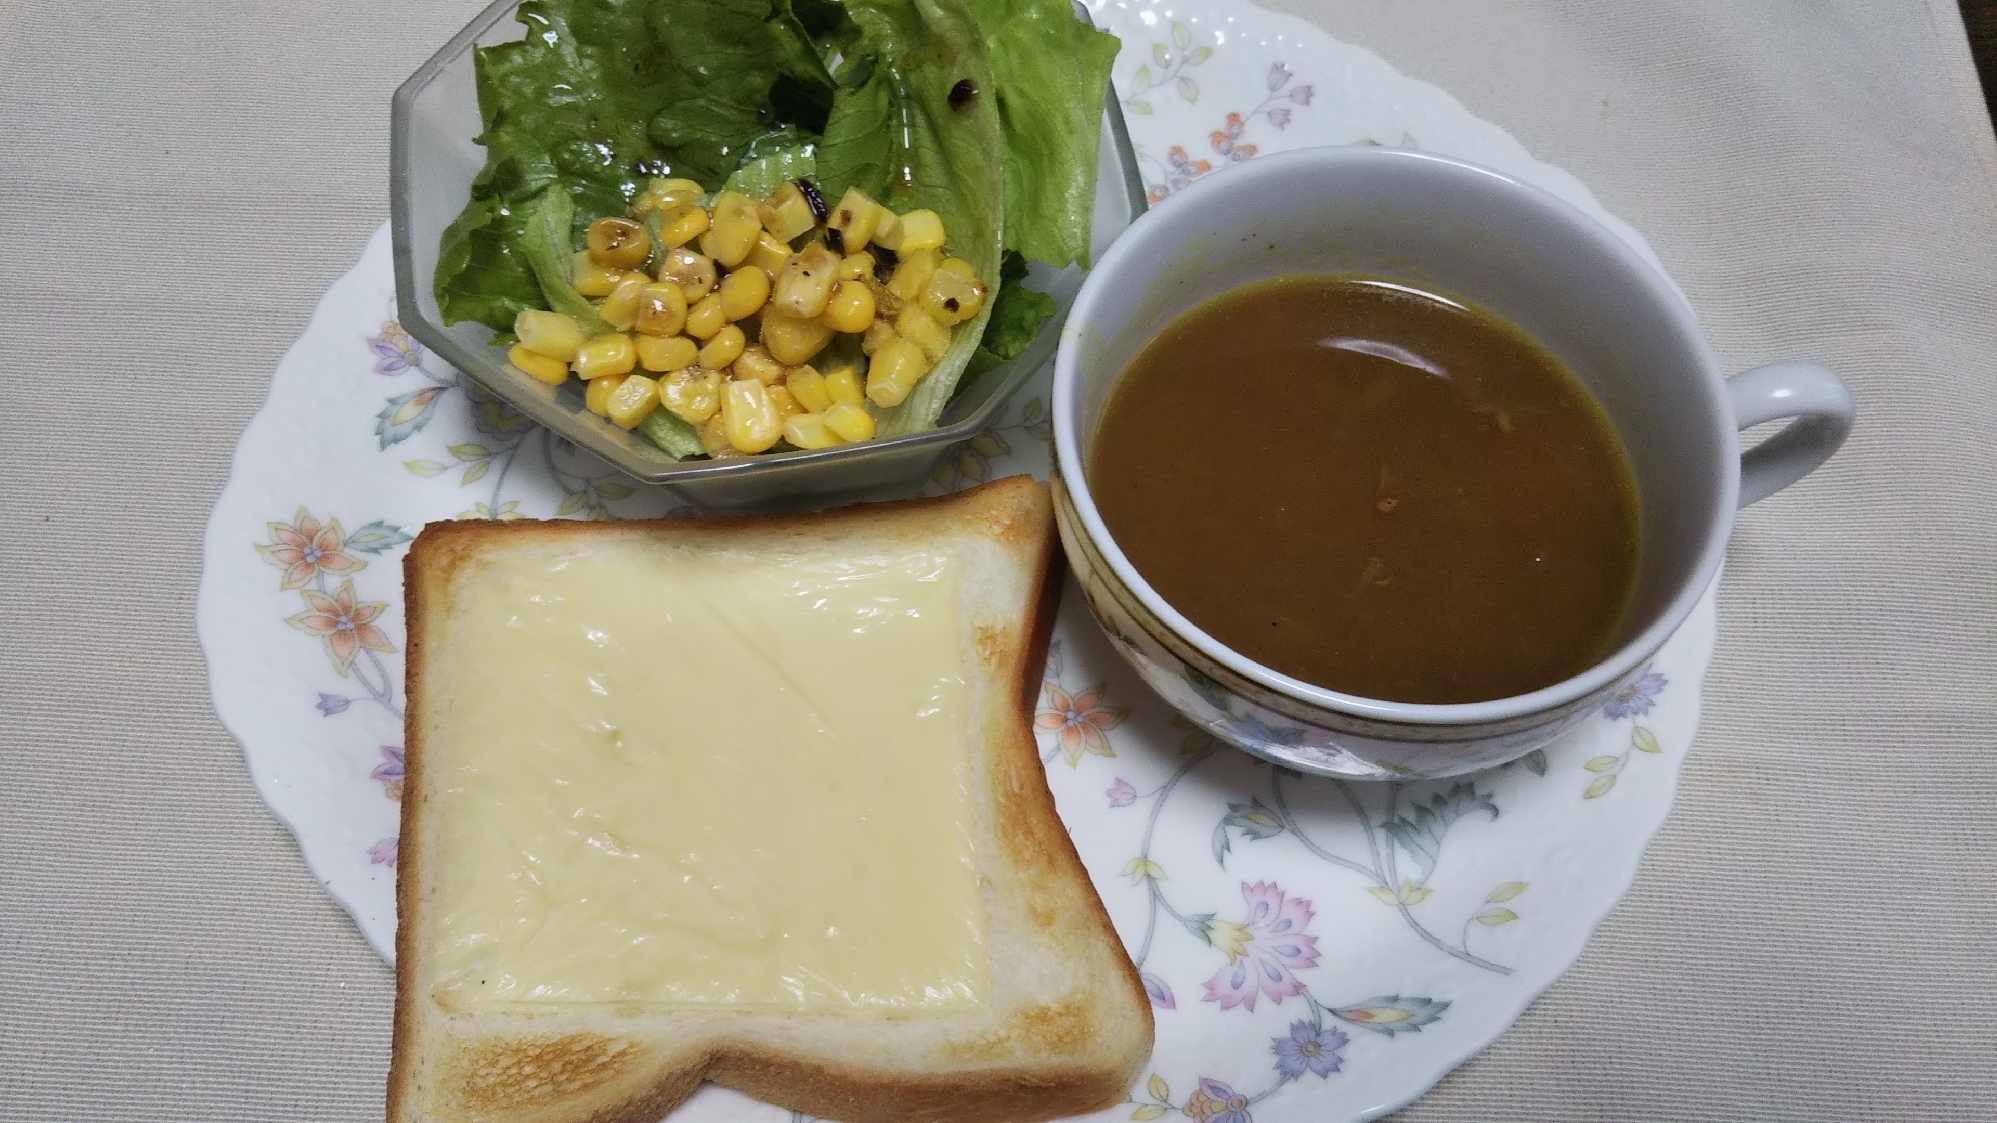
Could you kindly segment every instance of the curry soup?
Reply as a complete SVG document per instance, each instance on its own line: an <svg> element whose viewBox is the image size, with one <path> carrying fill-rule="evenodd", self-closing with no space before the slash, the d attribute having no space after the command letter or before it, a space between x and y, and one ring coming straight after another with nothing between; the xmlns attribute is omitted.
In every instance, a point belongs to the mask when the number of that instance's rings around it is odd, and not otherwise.
<svg viewBox="0 0 1997 1123"><path fill-rule="evenodd" d="M1604 657L1633 594L1639 553L1638 504L1630 465L1606 415L1580 382L1546 349L1489 311L1402 284L1342 275L1304 275L1257 283L1220 295L1177 318L1141 351L1115 386L1095 433L1089 468L1092 495L1112 537L1146 581L1198 627L1247 658L1302 681L1358 696L1411 703L1464 703L1520 695L1572 677Z"/></svg>

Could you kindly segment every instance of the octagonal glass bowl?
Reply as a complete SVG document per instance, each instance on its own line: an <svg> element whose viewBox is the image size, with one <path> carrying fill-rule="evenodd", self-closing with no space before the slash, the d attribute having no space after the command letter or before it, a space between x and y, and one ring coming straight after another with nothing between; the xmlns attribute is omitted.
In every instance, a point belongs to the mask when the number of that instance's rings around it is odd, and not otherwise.
<svg viewBox="0 0 1997 1123"><path fill-rule="evenodd" d="M520 38L525 29L511 17L519 0L499 0L477 16L401 86L393 97L391 132L391 211L398 317L411 334L487 390L557 434L644 483L671 485L690 501L713 508L815 504L903 492L927 476L953 448L991 424L1010 397L1053 353L1084 272L1079 266L1057 271L1032 264L1026 283L1054 297L1056 310L1021 356L967 380L930 431L827 449L714 460L677 461L645 439L587 412L577 380L554 388L514 369L490 342L495 332L479 322L445 323L432 290L440 237L468 201L471 182L485 161L474 75L474 47ZM1114 93L1105 97L1090 255L1093 261L1146 207L1144 190Z"/></svg>

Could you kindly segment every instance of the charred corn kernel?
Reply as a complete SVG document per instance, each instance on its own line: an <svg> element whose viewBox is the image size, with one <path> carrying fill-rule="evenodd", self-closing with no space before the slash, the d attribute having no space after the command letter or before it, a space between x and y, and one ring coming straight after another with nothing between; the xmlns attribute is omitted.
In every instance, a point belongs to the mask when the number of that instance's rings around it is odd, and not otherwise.
<svg viewBox="0 0 1997 1123"><path fill-rule="evenodd" d="M661 210L661 239L668 248L676 249L684 246L706 232L711 224L708 212L695 201L673 205Z"/></svg>
<svg viewBox="0 0 1997 1123"><path fill-rule="evenodd" d="M646 188L632 204L633 213L641 217L651 210L666 210L676 205L697 204L706 192L698 182L689 179L655 178L650 179Z"/></svg>
<svg viewBox="0 0 1997 1123"><path fill-rule="evenodd" d="M512 365L538 380L558 386L568 379L569 369L566 362L531 351L522 344L517 343L508 349L508 358Z"/></svg>
<svg viewBox="0 0 1997 1123"><path fill-rule="evenodd" d="M620 332L629 331L637 320L642 292L646 287L656 285L652 278L642 273L628 273L618 286L603 301L599 308L599 312L607 323Z"/></svg>
<svg viewBox="0 0 1997 1123"><path fill-rule="evenodd" d="M624 217L607 216L594 220L587 229L586 240L587 253L597 262L616 269L627 270L643 264L652 249L649 232L643 224Z"/></svg>
<svg viewBox="0 0 1997 1123"><path fill-rule="evenodd" d="M524 309L516 315L513 328L521 346L531 352L566 363L573 358L585 339L581 326L570 316L556 312L533 309Z"/></svg>
<svg viewBox="0 0 1997 1123"><path fill-rule="evenodd" d="M681 246L668 252L658 277L659 281L677 284L681 289L686 302L691 305L710 292L716 284L718 275L713 260Z"/></svg>
<svg viewBox="0 0 1997 1123"><path fill-rule="evenodd" d="M880 223L874 234L873 242L899 254L925 249L933 249L943 246L945 239L942 222L935 212L925 209L912 211L896 217L893 221Z"/></svg>
<svg viewBox="0 0 1997 1123"><path fill-rule="evenodd" d="M691 366L697 361L699 347L694 341L684 336L663 337L639 334L634 340L639 365L651 372L672 372Z"/></svg>
<svg viewBox="0 0 1997 1123"><path fill-rule="evenodd" d="M800 318L773 307L763 311L760 327L760 341L778 362L791 366L807 363L822 350L834 334L833 329L814 318Z"/></svg>
<svg viewBox="0 0 1997 1123"><path fill-rule="evenodd" d="M856 280L863 281L872 279L877 265L873 254L862 252L849 254L842 259L836 274L839 280Z"/></svg>
<svg viewBox="0 0 1997 1123"><path fill-rule="evenodd" d="M738 192L724 191L715 200L711 209L710 228L701 238L701 249L722 266L731 269L741 264L755 247L762 225L753 202Z"/></svg>
<svg viewBox="0 0 1997 1123"><path fill-rule="evenodd" d="M857 253L865 248L876 231L884 209L857 187L849 187L838 203L831 210L826 219L828 244L846 254Z"/></svg>
<svg viewBox="0 0 1997 1123"><path fill-rule="evenodd" d="M727 275L720 284L719 293L724 317L732 323L759 312L768 300L771 290L771 283L768 276L757 268L740 268Z"/></svg>
<svg viewBox="0 0 1997 1123"><path fill-rule="evenodd" d="M915 343L904 339L889 345L874 356L867 373L866 397L879 407L890 408L900 404L930 368L931 361Z"/></svg>
<svg viewBox="0 0 1997 1123"><path fill-rule="evenodd" d="M658 395L665 408L687 423L698 426L714 417L719 409L721 392L724 383L720 373L695 367L677 371L659 383Z"/></svg>
<svg viewBox="0 0 1997 1123"><path fill-rule="evenodd" d="M730 369L734 377L752 379L766 385L772 385L785 377L786 367L775 359L761 343L745 347Z"/></svg>
<svg viewBox="0 0 1997 1123"><path fill-rule="evenodd" d="M718 294L709 294L693 305L688 312L684 329L687 334L704 341L712 338L728 324L722 311L721 300Z"/></svg>
<svg viewBox="0 0 1997 1123"><path fill-rule="evenodd" d="M764 228L778 239L787 242L803 234L816 225L817 217L811 204L796 182L788 182L764 199L758 207L758 216Z"/></svg>
<svg viewBox="0 0 1997 1123"><path fill-rule="evenodd" d="M946 267L952 262L945 262L932 275L921 296L921 308L932 318L944 324L958 323L976 314L983 302L985 291L983 283L974 276Z"/></svg>
<svg viewBox="0 0 1997 1123"><path fill-rule="evenodd" d="M874 296L865 283L855 280L840 281L834 288L822 315L825 322L837 331L848 333L863 333L873 323L876 309Z"/></svg>
<svg viewBox="0 0 1997 1123"><path fill-rule="evenodd" d="M786 385L771 385L766 388L772 404L780 419L786 420L793 416L807 412L797 401Z"/></svg>
<svg viewBox="0 0 1997 1123"><path fill-rule="evenodd" d="M976 278L977 274L974 266L965 259L958 257L951 257L938 262L937 270L957 273L967 277Z"/></svg>
<svg viewBox="0 0 1997 1123"><path fill-rule="evenodd" d="M949 347L950 329L932 318L918 305L910 305L902 310L895 323L895 331L902 340L915 343L931 363L939 360Z"/></svg>
<svg viewBox="0 0 1997 1123"><path fill-rule="evenodd" d="M839 260L822 245L814 244L792 255L778 273L773 286L772 301L779 308L792 315L805 318L815 317L824 311L832 289Z"/></svg>
<svg viewBox="0 0 1997 1123"><path fill-rule="evenodd" d="M844 442L849 443L871 439L875 431L874 418L861 406L843 401L836 403L821 416L826 428Z"/></svg>
<svg viewBox="0 0 1997 1123"><path fill-rule="evenodd" d="M860 407L864 401L860 377L852 365L841 365L823 375L823 386L832 405L844 403Z"/></svg>
<svg viewBox="0 0 1997 1123"><path fill-rule="evenodd" d="M584 297L601 297L609 295L623 279L623 271L597 262L586 249L573 254L571 261L571 285Z"/></svg>
<svg viewBox="0 0 1997 1123"><path fill-rule="evenodd" d="M699 361L704 368L719 370L727 368L743 355L746 345L746 337L741 328L733 324L728 324L717 331L699 351Z"/></svg>
<svg viewBox="0 0 1997 1123"><path fill-rule="evenodd" d="M932 249L907 251L900 255L900 261L887 283L887 290L902 301L916 301L939 264L939 255Z"/></svg>
<svg viewBox="0 0 1997 1123"><path fill-rule="evenodd" d="M768 279L773 281L792 252L789 245L765 233L759 236L757 244L743 266L752 267L764 273Z"/></svg>
<svg viewBox="0 0 1997 1123"><path fill-rule="evenodd" d="M866 329L862 338L861 346L863 353L870 355L877 353L880 349L898 338L894 325L886 320L877 320Z"/></svg>
<svg viewBox="0 0 1997 1123"><path fill-rule="evenodd" d="M685 325L688 309L688 303L681 288L673 282L656 282L640 288L637 300L635 323L637 331L647 336L670 337L678 334Z"/></svg>
<svg viewBox="0 0 1997 1123"><path fill-rule="evenodd" d="M771 447L781 437L782 421L766 387L753 380L735 380L725 384L722 391L721 412L729 444L737 451L745 453L759 453Z"/></svg>
<svg viewBox="0 0 1997 1123"><path fill-rule="evenodd" d="M784 424L784 438L795 447L802 449L818 449L832 447L842 443L842 439L830 430L820 412L806 412L789 417Z"/></svg>
<svg viewBox="0 0 1997 1123"><path fill-rule="evenodd" d="M784 381L791 394L803 409L813 413L821 413L833 403L825 385L825 378L813 367L806 365L789 369Z"/></svg>
<svg viewBox="0 0 1997 1123"><path fill-rule="evenodd" d="M607 401L607 415L612 422L625 429L632 429L660 404L657 382L647 376L634 374L624 378L610 394Z"/></svg>
<svg viewBox="0 0 1997 1123"><path fill-rule="evenodd" d="M586 380L594 380L608 376L628 374L636 365L636 352L632 339L620 333L611 333L591 339L581 347L571 365L577 375Z"/></svg>
<svg viewBox="0 0 1997 1123"><path fill-rule="evenodd" d="M628 376L619 374L600 377L590 382L585 397L586 408L597 415L607 417L610 396Z"/></svg>
<svg viewBox="0 0 1997 1123"><path fill-rule="evenodd" d="M727 440L725 424L717 406L716 412L698 426L698 434L703 448L709 455L717 458L738 455Z"/></svg>

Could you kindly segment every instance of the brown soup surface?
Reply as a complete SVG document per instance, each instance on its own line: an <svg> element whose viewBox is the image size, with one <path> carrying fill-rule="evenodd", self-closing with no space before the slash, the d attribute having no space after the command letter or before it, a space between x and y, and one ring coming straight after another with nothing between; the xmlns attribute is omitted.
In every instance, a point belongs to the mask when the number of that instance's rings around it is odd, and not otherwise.
<svg viewBox="0 0 1997 1123"><path fill-rule="evenodd" d="M1497 315L1454 299L1391 282L1341 275L1302 275L1257 283L1223 294L1180 316L1142 350L1113 390L1094 437L1089 473L1092 494L1113 538L1156 591L1200 628L1250 659L1305 682L1364 697L1414 703L1466 703L1518 695L1563 681L1604 656L1632 597L1639 554L1638 506L1631 467L1608 418L1583 385L1546 349Z"/></svg>

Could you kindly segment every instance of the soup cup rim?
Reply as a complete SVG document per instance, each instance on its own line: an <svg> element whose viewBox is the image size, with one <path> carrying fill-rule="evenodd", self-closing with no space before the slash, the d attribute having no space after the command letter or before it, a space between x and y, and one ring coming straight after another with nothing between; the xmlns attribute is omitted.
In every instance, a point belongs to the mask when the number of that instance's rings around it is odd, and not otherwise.
<svg viewBox="0 0 1997 1123"><path fill-rule="evenodd" d="M1207 657L1263 688L1312 706L1383 722L1433 726L1471 726L1560 711L1630 676L1651 659L1689 615L1721 567L1738 499L1738 437L1720 368L1688 302L1668 276L1621 237L1589 215L1543 189L1476 163L1419 151L1358 146L1314 148L1271 154L1233 165L1174 192L1133 223L1102 256L1079 290L1063 334L1050 398L1055 464L1086 534L1118 580L1169 629ZM1404 168L1414 175L1481 176L1488 190L1554 216L1643 282L1697 361L1697 376L1714 417L1726 419L1721 445L1724 462L1713 518L1694 564L1682 573L1667 605L1647 627L1581 673L1532 692L1476 702L1441 704L1391 701L1340 692L1291 677L1252 660L1200 628L1171 605L1139 574L1100 518L1080 455L1074 401L1079 390L1083 333L1092 330L1096 309L1108 292L1149 285L1151 276L1127 276L1134 257L1178 226L1203 226L1200 215L1228 205L1227 197L1255 177L1279 176L1306 165L1322 173L1368 165ZM1338 185L1334 174L1309 179L1324 204L1336 207Z"/></svg>

